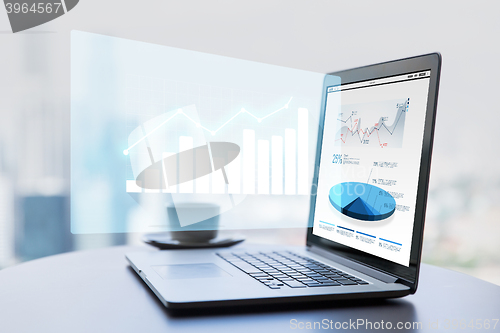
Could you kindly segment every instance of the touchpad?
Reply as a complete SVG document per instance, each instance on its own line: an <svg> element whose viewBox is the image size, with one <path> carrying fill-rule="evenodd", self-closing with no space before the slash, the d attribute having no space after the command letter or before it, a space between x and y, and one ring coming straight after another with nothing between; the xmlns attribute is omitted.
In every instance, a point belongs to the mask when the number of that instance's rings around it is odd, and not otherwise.
<svg viewBox="0 0 500 333"><path fill-rule="evenodd" d="M151 266L163 279L187 279L204 278L208 278L227 277L231 275L216 265L212 263L206 263L202 264L187 264L167 265Z"/></svg>

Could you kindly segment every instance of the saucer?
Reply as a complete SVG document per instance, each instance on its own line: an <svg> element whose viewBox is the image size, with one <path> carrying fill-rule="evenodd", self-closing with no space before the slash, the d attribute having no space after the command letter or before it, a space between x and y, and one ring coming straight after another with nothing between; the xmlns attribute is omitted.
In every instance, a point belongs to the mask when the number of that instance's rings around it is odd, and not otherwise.
<svg viewBox="0 0 500 333"><path fill-rule="evenodd" d="M184 249L207 248L229 247L235 245L244 241L245 237L241 235L232 235L230 236L220 235L206 242L181 242L177 240L172 239L170 233L154 233L150 234L143 235L143 241L148 244L157 247L161 249Z"/></svg>

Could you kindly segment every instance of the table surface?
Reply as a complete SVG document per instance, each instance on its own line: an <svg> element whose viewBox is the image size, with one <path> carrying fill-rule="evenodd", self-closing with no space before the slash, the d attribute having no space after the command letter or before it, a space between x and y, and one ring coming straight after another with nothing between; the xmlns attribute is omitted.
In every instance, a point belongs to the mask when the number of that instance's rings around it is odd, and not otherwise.
<svg viewBox="0 0 500 333"><path fill-rule="evenodd" d="M435 331L436 327L462 332L473 329L467 325L485 325L489 319L489 331L500 331L500 322L493 328L496 319L500 318L500 287L464 274L428 265L422 265L417 293L403 298L373 302L336 302L330 305L290 307L286 309L272 308L232 309L207 313L203 311L180 315L169 312L128 265L123 254L128 252L154 250L149 247L114 247L103 249L62 254L25 263L0 271L0 332L154 332L264 332L303 331L300 327L320 321L324 325L346 325L361 320L387 328L388 322L395 327L398 322L421 322L423 327L417 331ZM370 330L366 325L358 326L358 331Z"/></svg>

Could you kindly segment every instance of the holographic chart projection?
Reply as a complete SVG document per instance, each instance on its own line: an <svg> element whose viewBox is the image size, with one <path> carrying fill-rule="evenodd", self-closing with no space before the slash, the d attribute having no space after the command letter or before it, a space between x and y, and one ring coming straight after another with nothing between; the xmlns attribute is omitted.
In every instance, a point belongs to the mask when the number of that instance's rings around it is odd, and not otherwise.
<svg viewBox="0 0 500 333"><path fill-rule="evenodd" d="M325 74L305 71L176 48L77 31L71 33L71 232L76 233L154 232L195 228L197 223L219 215L218 229L307 227L307 210L311 186L321 98ZM179 226L172 226L166 212L175 207L198 204L210 205L218 208L186 216L176 208Z"/></svg>

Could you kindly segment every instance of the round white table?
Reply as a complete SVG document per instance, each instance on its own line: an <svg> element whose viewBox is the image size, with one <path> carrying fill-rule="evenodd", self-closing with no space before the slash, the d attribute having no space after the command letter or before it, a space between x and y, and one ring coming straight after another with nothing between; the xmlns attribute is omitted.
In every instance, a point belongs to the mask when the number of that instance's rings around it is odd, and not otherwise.
<svg viewBox="0 0 500 333"><path fill-rule="evenodd" d="M490 283L456 272L423 264L417 294L398 299L375 302L339 302L326 306L302 306L298 308L278 309L263 308L251 309L232 309L216 313L199 310L187 315L174 314L167 310L128 265L123 254L134 251L156 251L152 247L139 247L117 247L62 254L28 262L0 271L0 332L10 333L19 332L39 333L78 332L94 333L103 332L262 332L305 331L308 323L320 322L324 326L325 320L334 327L335 323L351 323L361 319L376 325L381 323L395 325L399 322L421 323L422 327L418 332L435 331L437 327L451 332L478 331L466 325L485 325L488 319L490 327L487 331L500 331L500 322L494 330L495 319L500 319L500 287ZM370 331L369 327L361 326L356 331ZM466 327L461 329L464 322Z"/></svg>

